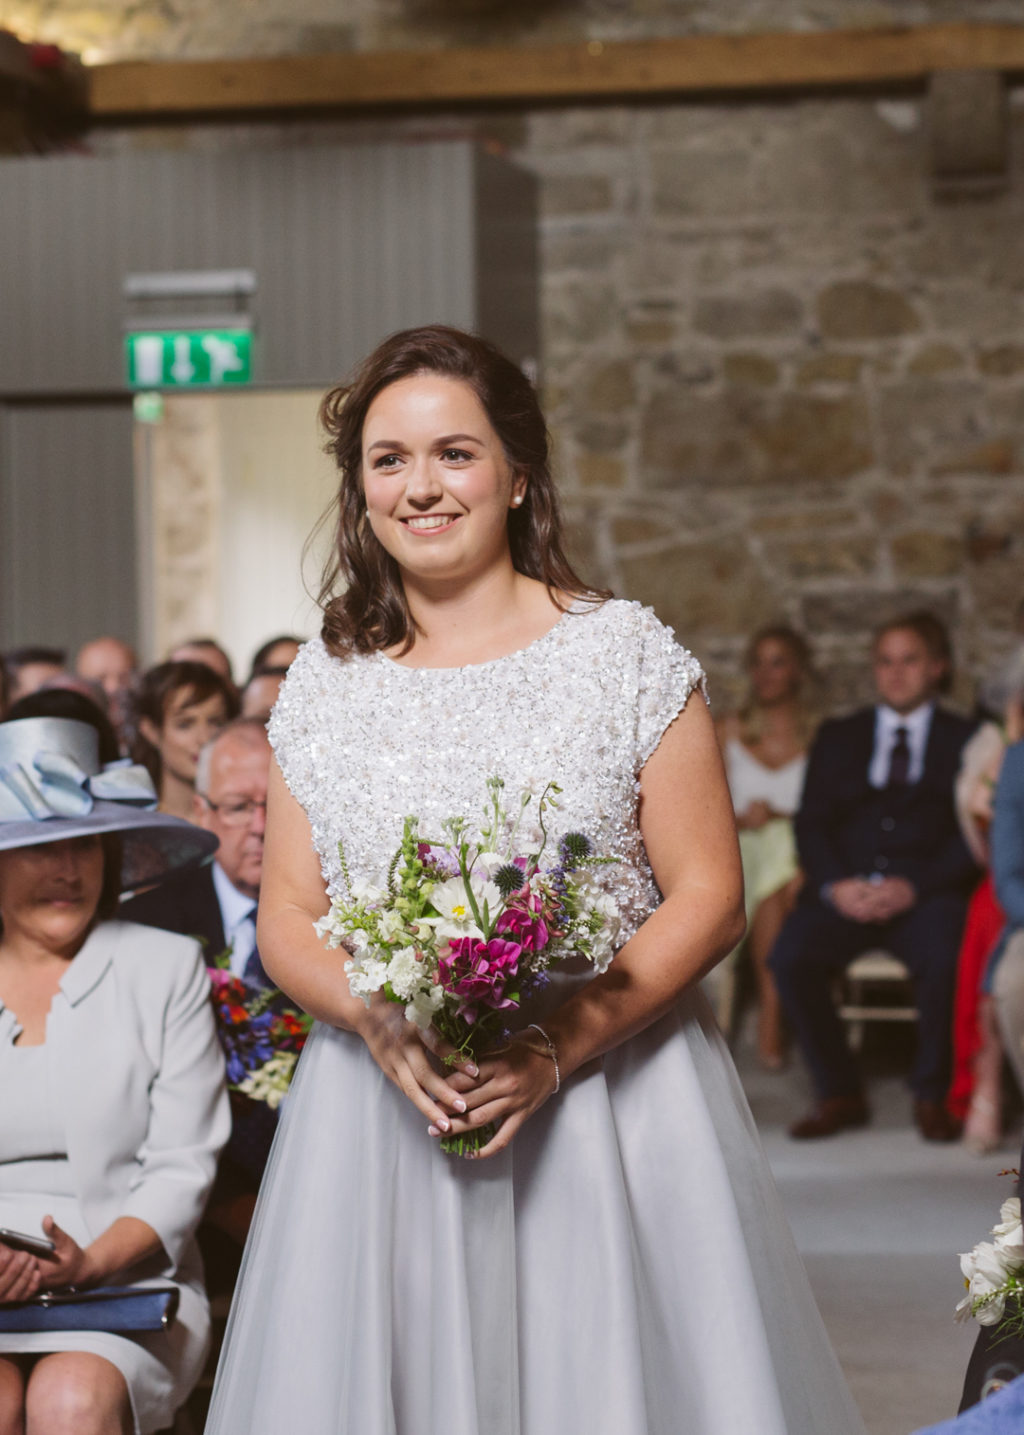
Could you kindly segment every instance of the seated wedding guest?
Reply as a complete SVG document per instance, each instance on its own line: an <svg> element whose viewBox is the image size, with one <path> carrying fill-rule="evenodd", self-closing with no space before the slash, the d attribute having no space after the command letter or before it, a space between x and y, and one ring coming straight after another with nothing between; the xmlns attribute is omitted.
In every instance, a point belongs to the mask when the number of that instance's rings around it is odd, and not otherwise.
<svg viewBox="0 0 1024 1435"><path fill-rule="evenodd" d="M107 696L108 701L112 701L132 685L132 681L138 669L138 661L134 650L126 643L116 637L104 636L89 641L80 648L75 660L75 671L78 676L99 685Z"/></svg>
<svg viewBox="0 0 1024 1435"><path fill-rule="evenodd" d="M794 1139L817 1138L867 1123L869 1115L860 1076L835 1007L833 985L848 963L865 951L884 947L909 967L919 1015L916 1056L911 1080L916 1125L926 1140L956 1140L960 1127L943 1105L950 1072L950 1031L957 958L967 899L978 872L956 822L953 791L961 753L972 724L936 705L936 694L949 681L948 638L934 615L918 612L885 624L874 637L873 671L878 700L874 706L823 724L812 746L801 806L796 819L797 844L807 881L770 957L785 1014L813 1078L818 1104L789 1130Z"/></svg>
<svg viewBox="0 0 1024 1435"><path fill-rule="evenodd" d="M158 1279L177 1288L178 1311L168 1328L130 1334L97 1329L19 1330L14 1311L0 1334L0 1429L60 1435L145 1435L168 1427L200 1374L208 1347L210 1320L194 1233L214 1178L217 1155L227 1139L230 1118L205 969L196 943L116 919L118 893L207 859L216 841L201 829L136 805L155 796L143 769L102 770L94 727L65 719L37 718L0 723L0 1084L0 1228L53 1243L52 1252L31 1254L14 1239L0 1240L0 1309L55 1288L129 1287Z"/></svg>
<svg viewBox="0 0 1024 1435"><path fill-rule="evenodd" d="M983 989L987 965L1006 922L997 900L990 871L986 873L970 901L958 963L953 1030L953 1076L946 1104L954 1116L964 1119L964 1144L977 1154L985 1154L999 1147L1002 1131L1002 1045L990 992ZM1007 745L1024 738L1024 650L1018 650L1001 668L985 679L979 697L979 708L992 716L965 744L955 792L957 812L963 835L979 867L990 868L989 834L995 790Z"/></svg>
<svg viewBox="0 0 1024 1435"><path fill-rule="evenodd" d="M65 673L66 655L61 649L39 646L24 646L4 653L4 661L8 683L8 702L12 703L43 686L49 681Z"/></svg>
<svg viewBox="0 0 1024 1435"><path fill-rule="evenodd" d="M161 811L194 821L195 774L200 751L238 712L238 702L234 688L228 685L213 668L203 663L170 660L145 672L135 698L136 747L133 756L148 769L158 791Z"/></svg>
<svg viewBox="0 0 1024 1435"><path fill-rule="evenodd" d="M202 637L190 639L175 647L169 655L168 661L182 661L203 663L213 669L231 688L235 687L231 660L224 648L212 638Z"/></svg>
<svg viewBox="0 0 1024 1435"><path fill-rule="evenodd" d="M991 864L996 896L1006 918L1006 926L999 945L992 958L988 976L1005 1051L1014 1071L1020 1089L1024 1093L1024 741L1016 741L1006 752L996 790L991 837Z"/></svg>
<svg viewBox="0 0 1024 1435"><path fill-rule="evenodd" d="M241 694L241 716L257 718L266 723L276 700L282 683L287 674L287 667L263 669L250 678Z"/></svg>
<svg viewBox="0 0 1024 1435"><path fill-rule="evenodd" d="M301 645L302 640L291 635L280 635L265 642L254 655L251 663L249 680L262 673L269 671L275 672L281 669L287 670L294 659Z"/></svg>
<svg viewBox="0 0 1024 1435"><path fill-rule="evenodd" d="M80 648L75 661L75 672L79 677L98 684L105 694L111 719L118 731L123 750L128 751L126 727L130 695L139 670L138 660L133 648L117 637L104 636L89 641Z"/></svg>
<svg viewBox="0 0 1024 1435"><path fill-rule="evenodd" d="M262 873L267 784L272 751L262 722L257 719L238 718L202 749L198 765L195 820L220 840L214 863L186 873L122 904L124 918L191 936L202 943L208 964L227 951L232 971L253 987L270 988L255 947L256 911ZM215 1241L203 1241L204 1257L215 1270L218 1285L231 1280L235 1274L276 1123L276 1113L233 1092L234 1128L221 1163L206 1219L233 1239L234 1251L217 1251ZM221 1281L226 1261L233 1265Z"/></svg>
<svg viewBox="0 0 1024 1435"><path fill-rule="evenodd" d="M778 994L766 963L786 917L791 910L801 881L792 818L798 807L815 719L809 693L813 680L809 648L800 634L784 624L759 630L749 645L746 662L750 690L743 708L718 726L739 833L748 926L744 947L749 954L756 979L758 1004L757 1050L762 1066L775 1071L783 1066L784 1050Z"/></svg>

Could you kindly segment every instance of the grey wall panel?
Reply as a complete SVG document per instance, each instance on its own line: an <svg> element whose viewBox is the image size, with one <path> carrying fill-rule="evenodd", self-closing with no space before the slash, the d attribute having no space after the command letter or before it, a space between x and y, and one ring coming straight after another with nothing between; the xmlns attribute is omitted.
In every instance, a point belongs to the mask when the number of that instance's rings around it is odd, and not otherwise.
<svg viewBox="0 0 1024 1435"><path fill-rule="evenodd" d="M533 182L466 142L254 149L212 153L157 152L117 157L10 158L0 163L0 393L117 388L123 383L121 354L122 280L128 272L253 267L258 275L258 380L297 385L330 383L390 330L436 320L488 330L491 313L501 328L501 298L489 294L508 277L480 265L481 257L501 255L492 238L502 221L523 224L522 199ZM478 170L486 166L490 238L481 248ZM501 169L513 176L499 201ZM535 324L536 292L525 300ZM515 310L525 312L521 283Z"/></svg>
<svg viewBox="0 0 1024 1435"><path fill-rule="evenodd" d="M109 632L134 642L137 629L131 403L114 404L7 405L0 408L0 601L0 648L36 642L74 649L89 637Z"/></svg>

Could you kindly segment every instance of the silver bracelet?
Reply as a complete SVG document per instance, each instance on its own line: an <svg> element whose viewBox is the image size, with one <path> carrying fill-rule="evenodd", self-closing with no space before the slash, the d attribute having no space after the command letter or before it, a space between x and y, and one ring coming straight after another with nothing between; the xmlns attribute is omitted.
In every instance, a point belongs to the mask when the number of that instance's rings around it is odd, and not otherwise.
<svg viewBox="0 0 1024 1435"><path fill-rule="evenodd" d="M556 1046L543 1028L535 1023L530 1023L527 1028L535 1030L540 1034L547 1046L549 1055L554 1066L556 1082L553 1094L557 1094L560 1090L561 1080Z"/></svg>

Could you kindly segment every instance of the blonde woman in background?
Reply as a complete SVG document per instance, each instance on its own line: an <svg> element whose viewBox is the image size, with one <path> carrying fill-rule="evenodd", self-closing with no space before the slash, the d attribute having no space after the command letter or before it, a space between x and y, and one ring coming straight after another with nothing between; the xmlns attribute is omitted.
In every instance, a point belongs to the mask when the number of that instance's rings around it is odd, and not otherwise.
<svg viewBox="0 0 1024 1435"><path fill-rule="evenodd" d="M779 999L766 961L799 889L801 878L792 821L800 802L809 746L817 722L810 694L815 682L808 643L794 628L781 624L759 629L749 644L745 664L749 682L748 696L739 712L724 719L718 727L740 839L748 928L745 943L727 959L726 984L733 984L732 970L743 948L748 952L756 981L758 1006L757 1053L764 1068L777 1071L784 1065L784 1044Z"/></svg>

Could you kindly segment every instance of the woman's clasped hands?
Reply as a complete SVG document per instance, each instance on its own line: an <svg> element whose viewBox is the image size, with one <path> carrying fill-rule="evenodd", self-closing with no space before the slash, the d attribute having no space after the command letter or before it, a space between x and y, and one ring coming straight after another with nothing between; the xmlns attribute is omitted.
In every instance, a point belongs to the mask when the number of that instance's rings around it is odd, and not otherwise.
<svg viewBox="0 0 1024 1435"><path fill-rule="evenodd" d="M455 1050L431 1028L422 1029L406 1018L402 1006L375 997L356 1027L378 1066L428 1120L428 1132L433 1138L456 1137L493 1123L499 1129L488 1143L468 1155L477 1160L495 1155L506 1147L531 1115L554 1093L557 1084L554 1066L549 1056L535 1048L525 1036L513 1038L506 1046L481 1058L478 1064L470 1060L447 1066Z"/></svg>

